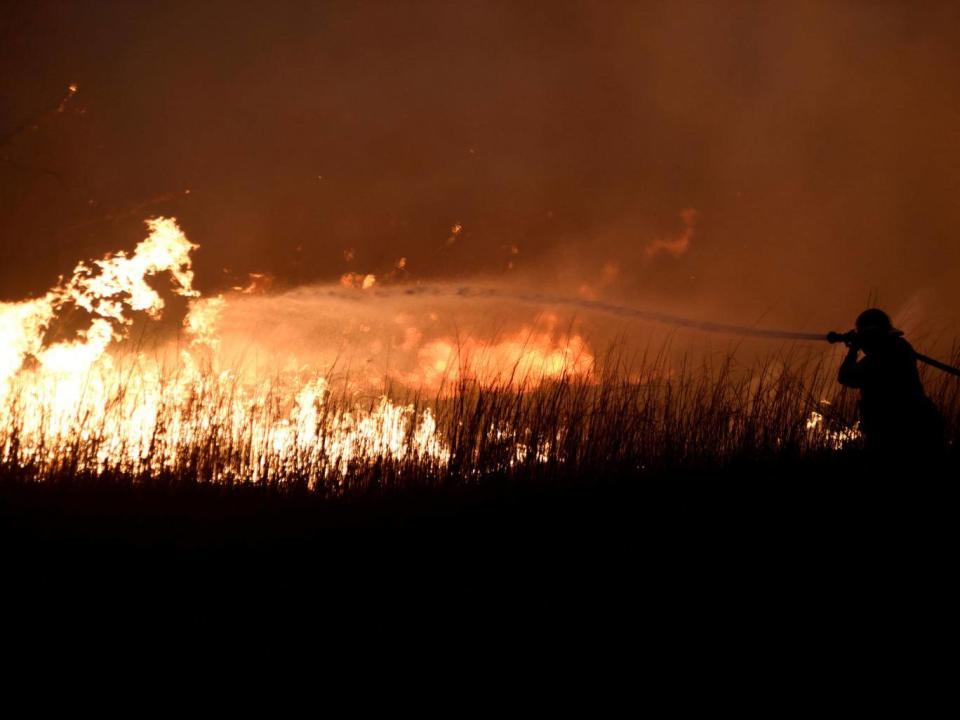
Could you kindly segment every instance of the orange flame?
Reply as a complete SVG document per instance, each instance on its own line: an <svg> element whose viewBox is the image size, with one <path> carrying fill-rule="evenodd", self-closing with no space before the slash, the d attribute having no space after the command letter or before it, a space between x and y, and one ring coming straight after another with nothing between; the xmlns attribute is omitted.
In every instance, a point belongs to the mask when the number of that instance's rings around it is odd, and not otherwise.
<svg viewBox="0 0 960 720"><path fill-rule="evenodd" d="M575 334L554 339L549 332L535 332L527 327L498 342L488 343L469 338L459 344L447 339L433 340L422 346L418 353L419 376L406 379L432 389L439 389L461 380L473 381L485 386L531 387L549 381L578 376L589 377L593 370L594 358L583 338Z"/></svg>
<svg viewBox="0 0 960 720"><path fill-rule="evenodd" d="M197 452L197 442L214 437L217 448L241 448L216 466L208 480L236 477L254 481L280 479L310 467L310 483L326 482L356 464L411 457L443 466L450 456L430 409L420 410L380 397L371 407L331 408L327 380L295 373L242 382L236 371L221 368L219 324L232 296L202 297L193 287L191 255L195 248L172 217L147 220L149 235L130 253L119 252L93 262L78 264L71 278L36 300L0 304L0 459L29 464L39 473L68 457L77 469L99 472L112 469L137 475L159 473L175 467L178 459ZM416 370L402 378L421 387L441 388L445 382L469 379L488 385L537 383L570 375L590 376L593 359L582 337L525 329L490 344L471 339L459 344L442 338L424 342L422 332L410 327L403 340L416 359ZM166 303L146 280L160 274L169 274L172 292L191 299L182 325L189 342L171 359L162 353L116 352L116 343L126 337L136 312L158 320ZM50 343L45 337L62 309L69 304L88 314L90 324L69 339ZM341 281L362 290L374 286L374 275L348 275Z"/></svg>

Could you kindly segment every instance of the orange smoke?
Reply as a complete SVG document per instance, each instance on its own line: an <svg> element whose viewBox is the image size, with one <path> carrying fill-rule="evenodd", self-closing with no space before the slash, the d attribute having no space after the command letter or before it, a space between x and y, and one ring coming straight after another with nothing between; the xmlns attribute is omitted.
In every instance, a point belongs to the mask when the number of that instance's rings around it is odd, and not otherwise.
<svg viewBox="0 0 960 720"><path fill-rule="evenodd" d="M661 253L665 253L677 258L685 254L689 249L698 216L696 209L689 208L684 210L679 214L685 227L677 236L665 239L657 239L648 244L644 250L646 257L652 258Z"/></svg>

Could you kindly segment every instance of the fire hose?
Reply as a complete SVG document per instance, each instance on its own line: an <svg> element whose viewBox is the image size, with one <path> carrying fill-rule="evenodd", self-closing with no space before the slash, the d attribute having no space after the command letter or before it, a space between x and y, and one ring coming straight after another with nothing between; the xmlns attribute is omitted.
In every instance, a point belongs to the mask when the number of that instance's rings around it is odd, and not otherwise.
<svg viewBox="0 0 960 720"><path fill-rule="evenodd" d="M960 377L960 368L955 367L939 361L930 357L914 351L914 354L917 360L952 375ZM834 344L842 342L848 344L856 341L856 331L850 331L846 333L831 332L827 334L826 339L829 343ZM897 335L903 335L898 331L893 332Z"/></svg>

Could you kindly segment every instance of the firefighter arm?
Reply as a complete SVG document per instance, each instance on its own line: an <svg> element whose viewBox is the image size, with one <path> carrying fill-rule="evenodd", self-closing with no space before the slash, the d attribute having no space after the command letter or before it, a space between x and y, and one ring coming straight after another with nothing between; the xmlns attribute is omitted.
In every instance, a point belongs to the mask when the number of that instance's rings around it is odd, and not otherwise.
<svg viewBox="0 0 960 720"><path fill-rule="evenodd" d="M861 369L858 365L858 356L859 350L855 347L851 347L841 365L838 375L838 382L846 387L857 388L861 388Z"/></svg>

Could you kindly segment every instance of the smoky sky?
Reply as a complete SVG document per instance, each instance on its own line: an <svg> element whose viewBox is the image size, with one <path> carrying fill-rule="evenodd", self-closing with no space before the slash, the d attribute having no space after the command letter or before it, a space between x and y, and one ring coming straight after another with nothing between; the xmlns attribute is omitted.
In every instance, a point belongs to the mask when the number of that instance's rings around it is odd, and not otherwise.
<svg viewBox="0 0 960 720"><path fill-rule="evenodd" d="M41 292L78 260L134 245L148 215L174 215L201 249L195 258L199 287L215 292L251 272L272 273L282 287L333 279L348 271L384 274L406 257L406 280L492 275L569 289L593 282L603 292L703 307L720 317L759 318L762 314L806 326L849 318L873 297L889 309L946 325L957 320L960 208L960 11L955 3L833 2L400 2L207 2L3 2L0 19L0 295L6 301ZM693 209L697 220L685 253L649 253L644 249L684 233L683 212ZM60 107L71 82L79 91Z"/></svg>

